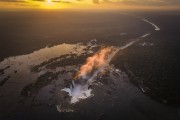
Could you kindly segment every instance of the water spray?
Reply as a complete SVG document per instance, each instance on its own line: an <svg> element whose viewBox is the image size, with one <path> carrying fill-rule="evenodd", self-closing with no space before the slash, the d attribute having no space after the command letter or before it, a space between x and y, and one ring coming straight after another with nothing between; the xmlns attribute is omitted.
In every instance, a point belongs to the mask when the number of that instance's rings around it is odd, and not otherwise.
<svg viewBox="0 0 180 120"><path fill-rule="evenodd" d="M87 58L86 63L80 67L80 69L77 73L74 80L72 81L72 85L68 88L63 89L62 91L65 91L69 93L69 97L70 95L72 97L70 103L75 103L79 101L80 99L84 99L89 97L92 96L91 91L92 91L89 87L93 82L95 78L98 74L99 73L104 70L104 69L109 63L112 57L113 57L117 50L113 47L104 47L92 56Z"/></svg>

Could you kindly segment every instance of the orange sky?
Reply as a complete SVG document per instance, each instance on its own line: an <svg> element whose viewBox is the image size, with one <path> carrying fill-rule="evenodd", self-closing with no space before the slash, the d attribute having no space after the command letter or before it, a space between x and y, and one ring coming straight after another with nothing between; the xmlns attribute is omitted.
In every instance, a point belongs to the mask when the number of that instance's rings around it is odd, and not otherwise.
<svg viewBox="0 0 180 120"><path fill-rule="evenodd" d="M57 9L74 8L78 9L85 8L94 9L92 8L101 9L106 8L117 9L179 9L180 7L180 0L178 3L178 0L99 0L99 2L97 2L97 0L88 0L0 0L0 8L3 9Z"/></svg>

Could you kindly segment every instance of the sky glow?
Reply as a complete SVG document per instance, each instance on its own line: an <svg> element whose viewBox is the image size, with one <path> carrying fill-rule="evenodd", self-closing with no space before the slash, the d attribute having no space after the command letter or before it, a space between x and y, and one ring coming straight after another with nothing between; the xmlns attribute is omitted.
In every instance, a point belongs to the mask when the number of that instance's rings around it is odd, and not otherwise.
<svg viewBox="0 0 180 120"><path fill-rule="evenodd" d="M161 9L169 9L167 8L175 9L179 9L180 7L180 1L178 0L0 0L0 8L3 9L12 9L16 8L25 9L31 9L35 8L40 9L55 9L74 8L107 8L126 9L136 9L140 8L145 9L156 9L154 8Z"/></svg>

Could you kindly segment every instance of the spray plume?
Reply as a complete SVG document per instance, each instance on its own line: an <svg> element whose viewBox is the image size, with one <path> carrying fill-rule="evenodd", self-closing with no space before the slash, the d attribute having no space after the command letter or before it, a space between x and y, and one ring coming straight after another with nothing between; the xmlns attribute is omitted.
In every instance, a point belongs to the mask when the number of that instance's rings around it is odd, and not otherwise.
<svg viewBox="0 0 180 120"><path fill-rule="evenodd" d="M80 71L78 72L76 78L78 79L82 79L80 78L84 79L91 73L95 70L96 70L102 67L107 64L108 61L107 60L109 56L113 51L111 47L109 47L105 48L101 49L101 50L91 57L87 58L86 63L80 67Z"/></svg>
<svg viewBox="0 0 180 120"><path fill-rule="evenodd" d="M88 57L85 64L80 67L80 69L75 78L75 81L72 81L72 86L70 88L66 88L62 90L68 92L71 97L72 95L71 102L71 103L75 103L79 101L80 99L84 99L89 97L92 96L91 93L92 90L87 88L89 87L89 86L93 81L95 77L96 77L98 73L102 71L106 65L110 62L111 59L117 51L114 47L105 47L107 48L103 48L92 56L93 57Z"/></svg>

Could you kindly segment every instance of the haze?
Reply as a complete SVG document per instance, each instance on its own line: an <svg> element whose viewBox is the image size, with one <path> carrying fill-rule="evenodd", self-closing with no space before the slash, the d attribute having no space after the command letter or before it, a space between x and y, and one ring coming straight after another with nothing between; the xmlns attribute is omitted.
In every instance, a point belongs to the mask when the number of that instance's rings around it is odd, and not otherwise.
<svg viewBox="0 0 180 120"><path fill-rule="evenodd" d="M10 10L11 9L68 9L73 8L79 9L83 8L92 9L96 8L99 9L139 9L152 9L150 10L159 9L179 9L180 7L180 1L178 0L137 0L0 0L0 9L6 9Z"/></svg>

